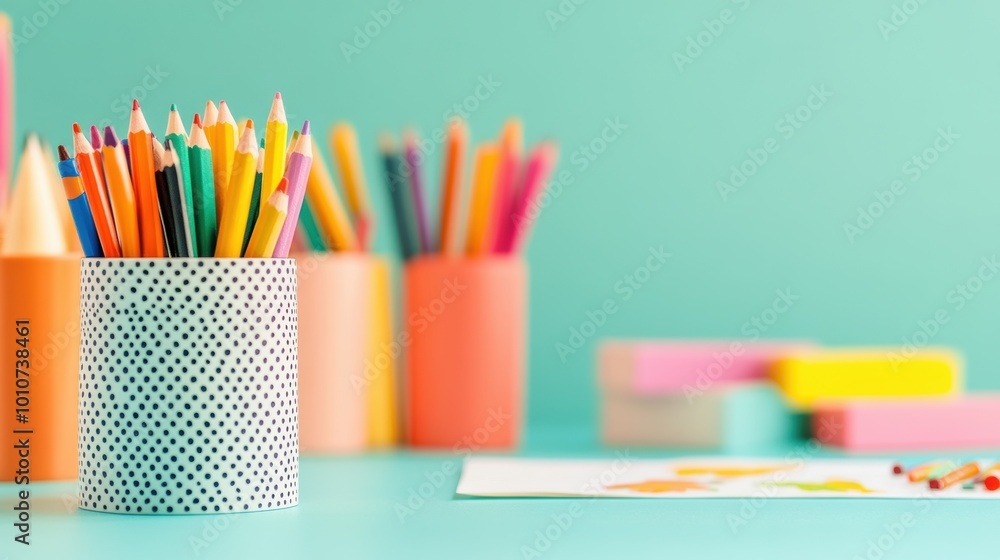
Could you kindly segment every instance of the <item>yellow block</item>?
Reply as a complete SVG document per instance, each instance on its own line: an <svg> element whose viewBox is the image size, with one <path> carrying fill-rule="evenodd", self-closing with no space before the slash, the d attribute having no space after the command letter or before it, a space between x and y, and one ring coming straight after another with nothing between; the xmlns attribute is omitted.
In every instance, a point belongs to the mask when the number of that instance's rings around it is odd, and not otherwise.
<svg viewBox="0 0 1000 560"><path fill-rule="evenodd" d="M956 353L945 349L925 348L908 357L899 347L825 350L799 353L777 361L772 368L771 376L792 406L801 410L810 409L816 402L862 398L879 398L952 395L960 391L962 384L962 360Z"/></svg>
<svg viewBox="0 0 1000 560"><path fill-rule="evenodd" d="M369 440L372 447L391 447L399 441L399 417L397 391L395 376L396 355L395 350L401 347L401 342L393 339L391 286L388 260L374 256L375 264L373 272L371 330L371 341L366 370L372 369L371 375L366 372L366 376L371 382L369 389Z"/></svg>

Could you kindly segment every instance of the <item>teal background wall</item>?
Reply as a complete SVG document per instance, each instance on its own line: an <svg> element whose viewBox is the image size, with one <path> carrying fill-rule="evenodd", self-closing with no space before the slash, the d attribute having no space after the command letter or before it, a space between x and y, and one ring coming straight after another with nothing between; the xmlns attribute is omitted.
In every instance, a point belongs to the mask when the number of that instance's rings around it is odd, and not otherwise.
<svg viewBox="0 0 1000 560"><path fill-rule="evenodd" d="M507 115L522 115L530 142L554 136L563 148L560 180L539 218L527 256L531 264L530 424L535 429L556 424L592 425L595 420L594 350L597 339L615 336L728 337L805 337L832 344L954 345L967 354L971 388L999 388L1000 277L982 263L998 254L1000 194L995 177L998 137L1000 3L991 2L856 0L837 2L768 2L756 0L581 2L549 0L498 2L379 0L344 2L237 0L126 3L73 0L41 2L5 2L21 38L17 55L18 134L35 129L55 143L68 143L70 122L111 122L123 129L131 96L139 96L152 126L163 132L169 103L177 103L188 119L208 98L228 100L238 117L265 118L273 91L282 91L293 126L309 117L323 133L334 120L349 119L358 128L381 225L375 248L393 251L388 198L380 185L374 142L377 132L413 124L427 135L441 127L453 105L466 103L475 140L495 136ZM734 191L719 186L743 165L758 168ZM670 253L660 270L642 271L652 248ZM583 324L609 300L614 311L595 329ZM786 313L771 313L777 290L794 299ZM371 22L391 5L397 11L385 25ZM755 318L774 319L766 328L752 326ZM23 18L45 23L32 32ZM366 24L375 37L357 37ZM593 335L574 339L573 328Z"/></svg>

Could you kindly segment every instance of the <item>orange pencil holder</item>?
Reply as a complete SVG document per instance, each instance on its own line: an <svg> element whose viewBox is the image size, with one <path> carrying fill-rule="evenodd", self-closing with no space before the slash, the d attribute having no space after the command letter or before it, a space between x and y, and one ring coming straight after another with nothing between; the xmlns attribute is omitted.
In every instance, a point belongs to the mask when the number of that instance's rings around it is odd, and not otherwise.
<svg viewBox="0 0 1000 560"><path fill-rule="evenodd" d="M78 496L81 509L126 514L212 514L263 511L295 506L298 502L298 411L296 266L292 259L137 258L87 258L80 265L79 463Z"/></svg>
<svg viewBox="0 0 1000 560"><path fill-rule="evenodd" d="M298 256L299 337L300 393L299 411L300 421L300 447L303 453L323 454L360 452L369 447L369 402L371 383L366 377L365 366L371 346L372 285L378 274L379 259L360 253L309 253Z"/></svg>
<svg viewBox="0 0 1000 560"><path fill-rule="evenodd" d="M426 256L415 259L406 264L404 322L405 330L407 385L407 437L411 446L459 451L508 450L518 446L523 426L527 315L527 266L519 257L492 256L472 259Z"/></svg>
<svg viewBox="0 0 1000 560"><path fill-rule="evenodd" d="M4 362L8 369L0 389L0 481L25 482L75 480L77 476L77 372L80 334L79 295L79 257L1 257L0 262L0 321Z"/></svg>

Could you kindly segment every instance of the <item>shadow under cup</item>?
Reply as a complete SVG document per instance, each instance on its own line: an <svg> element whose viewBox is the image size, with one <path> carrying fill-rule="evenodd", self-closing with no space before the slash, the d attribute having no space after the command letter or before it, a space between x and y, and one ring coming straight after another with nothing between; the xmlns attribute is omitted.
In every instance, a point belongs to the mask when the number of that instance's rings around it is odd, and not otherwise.
<svg viewBox="0 0 1000 560"><path fill-rule="evenodd" d="M295 261L290 259L196 259L83 259L81 269L81 343L79 373L79 468L78 489L80 508L98 511L145 514L217 513L270 510L298 504L297 373L297 313Z"/></svg>

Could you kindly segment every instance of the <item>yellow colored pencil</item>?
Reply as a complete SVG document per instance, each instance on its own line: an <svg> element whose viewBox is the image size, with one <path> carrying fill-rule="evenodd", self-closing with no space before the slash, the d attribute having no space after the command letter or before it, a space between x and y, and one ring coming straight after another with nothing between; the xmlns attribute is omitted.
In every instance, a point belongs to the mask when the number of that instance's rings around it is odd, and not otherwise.
<svg viewBox="0 0 1000 560"><path fill-rule="evenodd" d="M358 249L358 239L352 227L332 179L329 169L314 139L313 142L313 158L307 182L306 196L309 204L330 247L336 251L354 251Z"/></svg>
<svg viewBox="0 0 1000 560"><path fill-rule="evenodd" d="M286 155L286 144L288 136L288 125L284 107L280 92L275 95L266 124L265 133L265 144L267 148L265 155L262 183L261 200L266 202L274 191L284 174Z"/></svg>
<svg viewBox="0 0 1000 560"><path fill-rule="evenodd" d="M229 183L225 196L226 200L220 223L215 257L220 258L240 257L251 203L257 164L257 143L252 121L250 121L235 151Z"/></svg>
<svg viewBox="0 0 1000 560"><path fill-rule="evenodd" d="M488 252L492 249L486 246L486 235L491 224L490 220L492 216L491 204L499 155L498 147L492 143L486 143L479 146L476 151L473 175L472 197L470 206L466 248L466 253L471 256L476 256L484 252Z"/></svg>
<svg viewBox="0 0 1000 560"><path fill-rule="evenodd" d="M260 215L255 226L244 257L251 258L271 258L280 233L287 215L288 205L288 197L287 193L288 183L287 178L281 178L275 190L260 211Z"/></svg>
<svg viewBox="0 0 1000 560"><path fill-rule="evenodd" d="M212 149L213 169L216 191L216 201L217 213L221 212L224 216L226 205L226 196L229 190L230 178L233 169L236 144L237 125L226 102L221 100L219 108L218 119L214 126L213 134L209 136ZM207 126L205 131L208 136L209 130Z"/></svg>
<svg viewBox="0 0 1000 560"><path fill-rule="evenodd" d="M338 123L333 127L330 137L331 150L337 162L348 205L355 222L356 234L361 248L366 250L369 245L373 225L371 207L358 148L357 136L352 126L346 123Z"/></svg>

